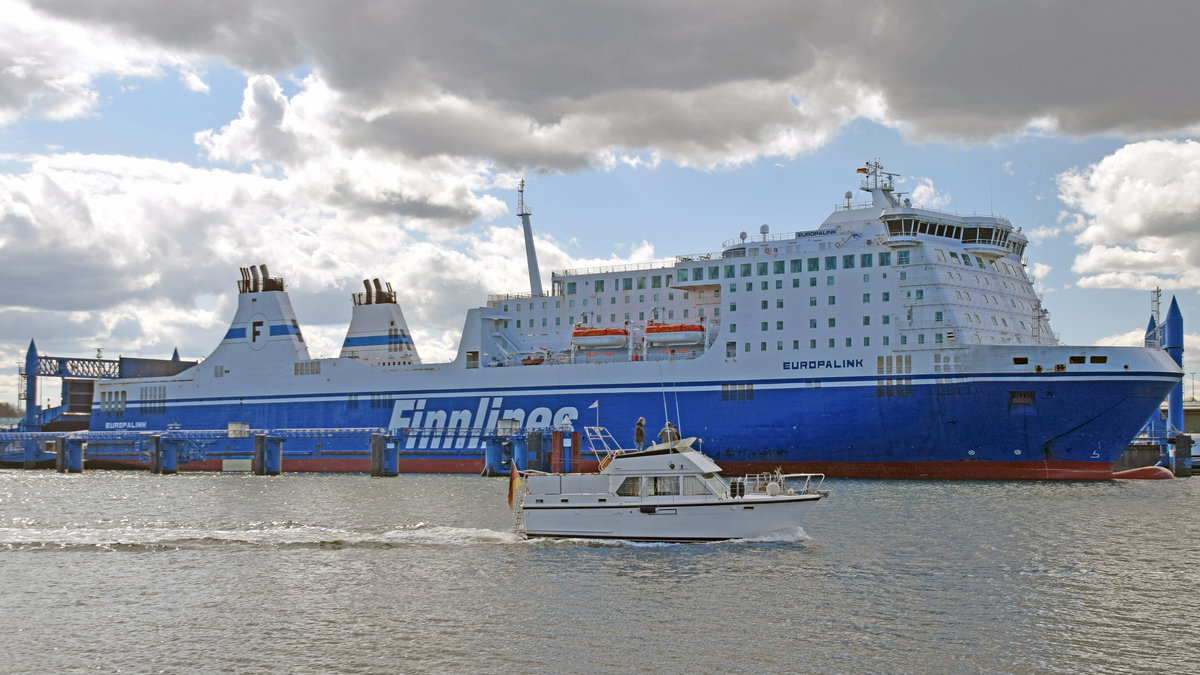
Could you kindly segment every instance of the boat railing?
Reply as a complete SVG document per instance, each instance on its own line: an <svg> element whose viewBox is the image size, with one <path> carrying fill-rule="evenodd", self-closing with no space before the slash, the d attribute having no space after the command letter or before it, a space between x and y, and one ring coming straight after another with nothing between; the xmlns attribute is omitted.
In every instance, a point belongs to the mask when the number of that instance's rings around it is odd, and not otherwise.
<svg viewBox="0 0 1200 675"><path fill-rule="evenodd" d="M612 459L623 452L618 443L605 426L584 426L584 432L587 445L599 461L599 469L603 470Z"/></svg>
<svg viewBox="0 0 1200 675"><path fill-rule="evenodd" d="M828 494L822 488L825 477L824 473L792 473L784 474L778 469L772 472L764 472L737 477L733 477L730 481L730 497L743 497L753 495L775 496L779 494ZM803 479L803 485L799 490L789 484L789 479Z"/></svg>

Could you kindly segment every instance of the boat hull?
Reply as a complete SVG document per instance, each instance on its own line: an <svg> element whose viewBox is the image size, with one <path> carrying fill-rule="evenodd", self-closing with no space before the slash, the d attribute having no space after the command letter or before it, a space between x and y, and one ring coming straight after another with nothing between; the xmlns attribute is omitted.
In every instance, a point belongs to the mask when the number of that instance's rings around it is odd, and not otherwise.
<svg viewBox="0 0 1200 675"><path fill-rule="evenodd" d="M659 502L643 501L638 504L624 504L610 507L589 505L523 507L525 534L530 537L619 539L633 541L666 541L670 542L711 541L753 538L798 528L807 510L821 498L815 494L790 498L752 499L726 499L696 503L664 500Z"/></svg>

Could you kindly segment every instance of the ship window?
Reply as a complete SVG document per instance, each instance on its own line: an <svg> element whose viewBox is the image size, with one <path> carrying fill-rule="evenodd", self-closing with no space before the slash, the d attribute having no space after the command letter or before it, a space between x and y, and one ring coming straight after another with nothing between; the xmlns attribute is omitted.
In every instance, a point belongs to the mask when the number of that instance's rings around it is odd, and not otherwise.
<svg viewBox="0 0 1200 675"><path fill-rule="evenodd" d="M792 279L792 287L795 288L799 288L800 286L800 280L797 276Z"/></svg>
<svg viewBox="0 0 1200 675"><path fill-rule="evenodd" d="M882 292L882 301L887 303L890 299L890 292Z"/></svg>
<svg viewBox="0 0 1200 675"><path fill-rule="evenodd" d="M835 281L835 277L831 275L827 277L827 285L830 286L834 285Z"/></svg>
<svg viewBox="0 0 1200 675"><path fill-rule="evenodd" d="M817 327L817 319L811 317L810 322L810 329L816 329Z"/></svg>
<svg viewBox="0 0 1200 675"><path fill-rule="evenodd" d="M753 282L746 282L745 289L748 292L753 290Z"/></svg>
<svg viewBox="0 0 1200 675"><path fill-rule="evenodd" d="M776 329L779 330L783 330L783 322L784 321L780 320L776 322Z"/></svg>
<svg viewBox="0 0 1200 675"><path fill-rule="evenodd" d="M685 268L680 268L677 272L679 281L688 281L689 271Z"/></svg>
<svg viewBox="0 0 1200 675"><path fill-rule="evenodd" d="M1013 365L1024 365L1028 364L1028 357L1013 357Z"/></svg>
<svg viewBox="0 0 1200 675"><path fill-rule="evenodd" d="M729 311L736 311L737 307L736 302L730 302L729 305Z"/></svg>
<svg viewBox="0 0 1200 675"><path fill-rule="evenodd" d="M1107 356L1090 356L1090 363L1098 363L1102 364L1107 362Z"/></svg>
<svg viewBox="0 0 1200 675"><path fill-rule="evenodd" d="M900 344L902 345L906 345L907 343L907 335L903 334L900 337Z"/></svg>
<svg viewBox="0 0 1200 675"><path fill-rule="evenodd" d="M828 305L832 306L836 304L836 296L828 296Z"/></svg>
<svg viewBox="0 0 1200 675"><path fill-rule="evenodd" d="M942 311L939 311L935 312L935 322L941 322L943 321L943 317L944 315Z"/></svg>
<svg viewBox="0 0 1200 675"><path fill-rule="evenodd" d="M622 290L632 290L633 280L632 278L622 278Z"/></svg>
<svg viewBox="0 0 1200 675"><path fill-rule="evenodd" d="M819 258L812 257L807 259L806 265L809 272L819 271L820 267L819 262Z"/></svg>
<svg viewBox="0 0 1200 675"><path fill-rule="evenodd" d="M923 333L919 334L918 335L918 344L924 344L925 342L925 336Z"/></svg>
<svg viewBox="0 0 1200 675"><path fill-rule="evenodd" d="M732 333L736 332L736 324L732 323L730 325L730 333Z"/></svg>
<svg viewBox="0 0 1200 675"><path fill-rule="evenodd" d="M776 307L780 309L784 308L784 301L781 299L777 299L776 302Z"/></svg>
<svg viewBox="0 0 1200 675"><path fill-rule="evenodd" d="M760 328L763 332L764 331L768 330L768 322L764 321L760 323Z"/></svg>
<svg viewBox="0 0 1200 675"><path fill-rule="evenodd" d="M736 358L736 342L726 342L726 358Z"/></svg>
<svg viewBox="0 0 1200 675"><path fill-rule="evenodd" d="M862 297L862 302L865 304L870 302L870 294L868 293L864 293Z"/></svg>
<svg viewBox="0 0 1200 675"><path fill-rule="evenodd" d="M861 254L860 259L861 267L866 268L872 267L873 258L873 254L869 253Z"/></svg>
<svg viewBox="0 0 1200 675"><path fill-rule="evenodd" d="M890 337L886 335L882 337L883 341L883 346L889 346L890 344Z"/></svg>
<svg viewBox="0 0 1200 675"><path fill-rule="evenodd" d="M693 268L692 273L693 271L692 277L694 281L704 280L704 267L696 267L698 268Z"/></svg>
<svg viewBox="0 0 1200 675"><path fill-rule="evenodd" d="M616 491L617 496L639 496L639 487L640 477L627 477L622 482Z"/></svg>
<svg viewBox="0 0 1200 675"><path fill-rule="evenodd" d="M842 265L843 269L853 269L855 265L855 258L853 254L848 254L842 256Z"/></svg>
<svg viewBox="0 0 1200 675"><path fill-rule="evenodd" d="M773 261L773 274L781 274L785 272L785 261L781 260Z"/></svg>
<svg viewBox="0 0 1200 675"><path fill-rule="evenodd" d="M765 341L761 342L760 343L760 351L765 352L767 349L767 344Z"/></svg>
<svg viewBox="0 0 1200 675"><path fill-rule="evenodd" d="M711 493L706 483L696 476L690 475L682 477L682 494L686 496L706 495Z"/></svg>
<svg viewBox="0 0 1200 675"><path fill-rule="evenodd" d="M637 287L640 291L646 289L646 277L637 277Z"/></svg>
<svg viewBox="0 0 1200 675"><path fill-rule="evenodd" d="M750 263L744 263L740 265L739 276L744 277L751 276L752 267Z"/></svg>
<svg viewBox="0 0 1200 675"><path fill-rule="evenodd" d="M679 476L650 476L647 480L646 495L679 495Z"/></svg>
<svg viewBox="0 0 1200 675"><path fill-rule="evenodd" d="M775 285L776 283L776 289L782 289L783 287L782 280L776 280Z"/></svg>
<svg viewBox="0 0 1200 675"><path fill-rule="evenodd" d="M777 341L777 350L783 350L783 342L781 341Z"/></svg>
<svg viewBox="0 0 1200 675"><path fill-rule="evenodd" d="M641 321L645 320L644 312L639 312L639 321Z"/></svg>
<svg viewBox="0 0 1200 675"><path fill-rule="evenodd" d="M799 349L799 340L793 340L792 349L795 350Z"/></svg>
<svg viewBox="0 0 1200 675"><path fill-rule="evenodd" d="M828 320L828 327L832 328L836 327L836 318L832 317L831 316Z"/></svg>
<svg viewBox="0 0 1200 675"><path fill-rule="evenodd" d="M835 338L829 338L828 341L828 347L831 348L835 348L836 342Z"/></svg>
<svg viewBox="0 0 1200 675"><path fill-rule="evenodd" d="M708 268L708 276L710 280L720 280L720 266L712 266Z"/></svg>
<svg viewBox="0 0 1200 675"><path fill-rule="evenodd" d="M910 251L905 250L903 251L897 251L897 265L906 265L910 264Z"/></svg>
<svg viewBox="0 0 1200 675"><path fill-rule="evenodd" d="M594 283L594 292L604 292L604 279L597 279Z"/></svg>
<svg viewBox="0 0 1200 675"><path fill-rule="evenodd" d="M880 318L882 319L882 324L885 325L889 325L890 323L890 315L884 315Z"/></svg>
<svg viewBox="0 0 1200 675"><path fill-rule="evenodd" d="M576 294L576 282L568 282L566 285L566 292L568 295L572 295Z"/></svg>
<svg viewBox="0 0 1200 675"><path fill-rule="evenodd" d="M809 286L812 287L816 287L817 285L817 278L815 277L810 277L809 280Z"/></svg>
<svg viewBox="0 0 1200 675"><path fill-rule="evenodd" d="M756 266L756 272L758 276L763 276L768 274L768 264L765 262L759 262Z"/></svg>
<svg viewBox="0 0 1200 675"><path fill-rule="evenodd" d="M862 323L865 327L870 325L870 316L865 314L862 318Z"/></svg>
<svg viewBox="0 0 1200 675"><path fill-rule="evenodd" d="M656 275L651 277L651 288L662 288L662 276Z"/></svg>
<svg viewBox="0 0 1200 675"><path fill-rule="evenodd" d="M826 256L825 259L825 270L837 270L837 260L836 256Z"/></svg>
<svg viewBox="0 0 1200 675"><path fill-rule="evenodd" d="M935 343L938 344L942 344L943 342L944 337L942 333L935 333Z"/></svg>
<svg viewBox="0 0 1200 675"><path fill-rule="evenodd" d="M879 260L878 259L879 266L884 267L891 265L891 251L887 252L881 252L878 254Z"/></svg>
<svg viewBox="0 0 1200 675"><path fill-rule="evenodd" d="M974 266L971 260L971 256L966 254L962 255L962 262L965 266L972 267Z"/></svg>
<svg viewBox="0 0 1200 675"><path fill-rule="evenodd" d="M803 272L803 267L801 259L791 259L790 262L790 273L799 273Z"/></svg>
<svg viewBox="0 0 1200 675"><path fill-rule="evenodd" d="M1069 363L1074 364L1081 364L1085 363L1085 356L1069 356Z"/></svg>
<svg viewBox="0 0 1200 675"><path fill-rule="evenodd" d="M744 350L745 352L749 352L751 346L749 342L745 342L747 343L744 343Z"/></svg>
<svg viewBox="0 0 1200 675"><path fill-rule="evenodd" d="M865 347L869 347L870 345L870 338L868 335L867 337L863 337L863 346Z"/></svg>
<svg viewBox="0 0 1200 675"><path fill-rule="evenodd" d="M935 249L935 253L937 258L939 262L946 262L946 258L944 252L940 249Z"/></svg>
<svg viewBox="0 0 1200 675"><path fill-rule="evenodd" d="M816 349L816 339L810 339L810 349Z"/></svg>
<svg viewBox="0 0 1200 675"><path fill-rule="evenodd" d="M724 265L724 274L725 278L732 278L736 277L736 267L733 265Z"/></svg>

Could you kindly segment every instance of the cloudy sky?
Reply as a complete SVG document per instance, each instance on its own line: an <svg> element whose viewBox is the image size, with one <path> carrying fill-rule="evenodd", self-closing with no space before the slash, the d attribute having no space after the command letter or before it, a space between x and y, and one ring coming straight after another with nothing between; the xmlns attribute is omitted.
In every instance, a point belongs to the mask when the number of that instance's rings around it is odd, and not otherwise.
<svg viewBox="0 0 1200 675"><path fill-rule="evenodd" d="M260 262L287 279L313 355L336 356L350 313L348 297L368 275L392 281L426 361L451 357L466 310L492 293L528 291L515 206L516 181L526 178L544 280L553 270L717 251L722 241L767 223L775 233L813 228L856 183L855 167L880 158L917 203L956 212L1004 214L1032 237L1028 257L1056 330L1067 343L1129 344L1146 327L1153 287L1178 297L1186 319L1200 321L1200 76L1194 43L1200 5L1192 0L954 2L944 0L824 2L366 0L350 3L310 0L0 0L0 322L0 400L16 400L15 366L34 337L43 352L58 355L140 356L202 358L217 344L232 313L238 267Z"/></svg>

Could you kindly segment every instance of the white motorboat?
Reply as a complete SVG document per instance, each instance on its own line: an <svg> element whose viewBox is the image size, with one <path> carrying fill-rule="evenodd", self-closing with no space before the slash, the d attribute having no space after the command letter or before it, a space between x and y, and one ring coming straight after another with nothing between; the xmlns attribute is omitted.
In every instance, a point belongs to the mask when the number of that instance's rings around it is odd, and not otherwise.
<svg viewBox="0 0 1200 675"><path fill-rule="evenodd" d="M604 538L637 541L687 542L751 538L797 529L807 509L829 494L821 488L824 474L785 474L778 471L726 479L720 475L721 467L693 447L696 438L674 439L639 450L620 449L604 427L585 427L588 441L600 459L600 473L549 473L530 471L524 473L525 492L520 501L518 531L530 537Z"/></svg>

